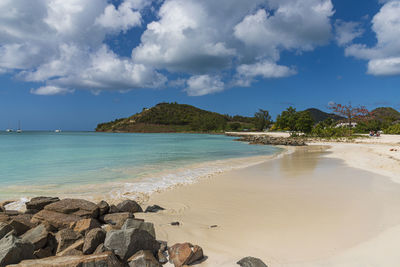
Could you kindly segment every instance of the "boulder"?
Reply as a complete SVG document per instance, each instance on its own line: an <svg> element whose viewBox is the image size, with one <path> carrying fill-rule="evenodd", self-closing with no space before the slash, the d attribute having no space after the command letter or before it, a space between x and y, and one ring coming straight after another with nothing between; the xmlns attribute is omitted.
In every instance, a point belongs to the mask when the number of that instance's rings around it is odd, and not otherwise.
<svg viewBox="0 0 400 267"><path fill-rule="evenodd" d="M70 256L83 255L82 249L84 244L84 239L82 238L75 242L71 245L61 252L56 255L58 256Z"/></svg>
<svg viewBox="0 0 400 267"><path fill-rule="evenodd" d="M97 228L101 228L101 225L98 220L91 218L87 218L89 219L83 219L76 222L71 223L70 228L74 230L74 231L83 235L84 235L89 231L92 229Z"/></svg>
<svg viewBox="0 0 400 267"><path fill-rule="evenodd" d="M16 265L12 265L9 267L53 267L57 266L68 267L89 267L93 266L100 267L123 267L122 263L118 260L112 252L103 252L105 253L94 255L72 256L56 256L42 259L30 260L23 261Z"/></svg>
<svg viewBox="0 0 400 267"><path fill-rule="evenodd" d="M18 238L12 234L8 234L0 240L0 266L5 266L11 264L19 263L21 261L25 259L32 259L34 251L34 246L30 243L23 242L20 238Z"/></svg>
<svg viewBox="0 0 400 267"><path fill-rule="evenodd" d="M142 208L141 207L136 201L132 200L125 200L117 205L118 210L121 212L129 212L134 213L139 212L143 212Z"/></svg>
<svg viewBox="0 0 400 267"><path fill-rule="evenodd" d="M22 213L18 211L14 210L7 210L3 213L11 217L21 215Z"/></svg>
<svg viewBox="0 0 400 267"><path fill-rule="evenodd" d="M107 213L119 213L120 211L115 205L111 205L109 209L109 212Z"/></svg>
<svg viewBox="0 0 400 267"><path fill-rule="evenodd" d="M128 264L129 267L160 267L162 266L155 258L151 251L145 250L140 250L132 256L127 260Z"/></svg>
<svg viewBox="0 0 400 267"><path fill-rule="evenodd" d="M112 230L106 234L106 238L104 244L105 248L114 252L121 259L125 261L137 252L141 250L150 250L152 254L156 254L160 248L160 244L156 241L154 237L149 234L148 232L136 229L128 229L126 230Z"/></svg>
<svg viewBox="0 0 400 267"><path fill-rule="evenodd" d="M67 214L73 214L81 217L88 218L97 218L99 214L99 207L95 204L89 201L81 199L64 199L48 205L44 208L45 210L57 212Z"/></svg>
<svg viewBox="0 0 400 267"><path fill-rule="evenodd" d="M157 205L152 205L154 206L148 206L145 211L145 213L155 213L162 210L166 210L165 209Z"/></svg>
<svg viewBox="0 0 400 267"><path fill-rule="evenodd" d="M31 222L36 223L45 223L54 227L58 229L61 229L69 227L71 223L76 222L82 219L82 218L76 215L71 214L67 214L51 211L44 209L36 214L32 217Z"/></svg>
<svg viewBox="0 0 400 267"><path fill-rule="evenodd" d="M267 265L259 259L258 258L250 257L245 257L236 263L242 267L267 267Z"/></svg>
<svg viewBox="0 0 400 267"><path fill-rule="evenodd" d="M94 254L100 254L106 251L106 247L105 249L104 244L100 244L93 253Z"/></svg>
<svg viewBox="0 0 400 267"><path fill-rule="evenodd" d="M86 234L84 241L83 250L82 250L84 254L91 254L95 251L98 246L104 242L106 236L106 232L102 229L100 228L96 228L91 230Z"/></svg>
<svg viewBox="0 0 400 267"><path fill-rule="evenodd" d="M21 236L22 241L32 243L34 246L35 251L42 248L46 245L48 238L49 233L46 228L43 224L31 229L25 233Z"/></svg>
<svg viewBox="0 0 400 267"><path fill-rule="evenodd" d="M13 227L10 225L6 223L2 222L0 222L0 239L1 239L5 236L12 231L13 231Z"/></svg>
<svg viewBox="0 0 400 267"><path fill-rule="evenodd" d="M38 250L34 252L34 258L39 259L53 256L53 252L51 247L46 247L44 248L38 249Z"/></svg>
<svg viewBox="0 0 400 267"><path fill-rule="evenodd" d="M195 262L200 260L204 257L202 248L196 245L194 247L192 244L188 243L183 243L181 244L179 243L174 245L168 249L170 260L175 266L176 267L180 267L185 265L189 265Z"/></svg>
<svg viewBox="0 0 400 267"><path fill-rule="evenodd" d="M0 212L5 212L5 208L1 206L0 207Z"/></svg>
<svg viewBox="0 0 400 267"><path fill-rule="evenodd" d="M41 210L46 206L55 202L58 202L60 199L57 197L45 197L41 196L43 197L37 197L33 198L28 202L25 203L27 211L29 210L36 211L38 211L37 212Z"/></svg>
<svg viewBox="0 0 400 267"><path fill-rule="evenodd" d="M130 229L137 229L141 230L146 231L150 234L155 238L156 238L154 226L152 223L134 219L129 218L129 219L126 220L121 229L123 230Z"/></svg>
<svg viewBox="0 0 400 267"><path fill-rule="evenodd" d="M117 227L117 228L121 228L125 222L128 218L134 218L133 214L129 212L120 212L122 213L117 213L107 214L101 217L100 219L105 223L110 224Z"/></svg>
<svg viewBox="0 0 400 267"><path fill-rule="evenodd" d="M165 253L160 250L159 250L157 254L158 260L161 264L166 264L168 261L166 254L167 253Z"/></svg>
<svg viewBox="0 0 400 267"><path fill-rule="evenodd" d="M97 205L99 208L99 216L101 216L108 213L110 208L109 204L105 201L104 200L100 201Z"/></svg>
<svg viewBox="0 0 400 267"><path fill-rule="evenodd" d="M11 219L10 218L7 214L3 213L0 213L0 222L7 222Z"/></svg>
<svg viewBox="0 0 400 267"><path fill-rule="evenodd" d="M82 238L83 237L79 234L73 231L72 229L66 228L67 229L63 229L56 233L55 237L58 245L57 244L57 248L56 252L57 254L61 252L73 244L78 240Z"/></svg>
<svg viewBox="0 0 400 267"><path fill-rule="evenodd" d="M23 234L32 228L36 226L35 224L31 222L32 216L33 215L26 214L23 214L13 217L9 224L13 227L16 235L19 236Z"/></svg>

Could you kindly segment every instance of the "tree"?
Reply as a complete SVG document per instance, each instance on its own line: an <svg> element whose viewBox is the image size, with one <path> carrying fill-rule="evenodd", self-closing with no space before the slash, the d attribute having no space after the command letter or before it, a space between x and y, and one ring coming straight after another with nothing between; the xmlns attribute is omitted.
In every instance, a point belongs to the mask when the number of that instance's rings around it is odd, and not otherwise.
<svg viewBox="0 0 400 267"><path fill-rule="evenodd" d="M276 123L276 127L281 130L285 130L294 131L296 130L296 109L292 107L289 107L279 115L277 116Z"/></svg>
<svg viewBox="0 0 400 267"><path fill-rule="evenodd" d="M296 113L296 117L295 130L300 132L307 133L305 134L311 133L314 123L314 122L310 114L310 112L306 111L301 111L303 112L298 112Z"/></svg>
<svg viewBox="0 0 400 267"><path fill-rule="evenodd" d="M259 111L255 113L254 118L255 116L255 121L254 123L257 130L262 131L267 128L272 124L271 116L269 115L269 111L261 109L259 109Z"/></svg>
<svg viewBox="0 0 400 267"><path fill-rule="evenodd" d="M334 104L331 104L329 108L336 114L345 117L347 120L349 128L350 127L352 127L352 123L358 121L364 121L372 117L370 112L367 110L365 106L355 106L353 107L350 102L348 105L345 105L333 103Z"/></svg>

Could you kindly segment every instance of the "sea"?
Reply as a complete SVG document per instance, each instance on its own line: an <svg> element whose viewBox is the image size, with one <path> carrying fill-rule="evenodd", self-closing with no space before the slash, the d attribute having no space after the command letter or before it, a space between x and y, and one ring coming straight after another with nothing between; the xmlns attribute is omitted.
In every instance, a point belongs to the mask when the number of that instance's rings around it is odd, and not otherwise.
<svg viewBox="0 0 400 267"><path fill-rule="evenodd" d="M123 197L136 197L172 187L181 184L192 183L203 177L209 177L221 172L237 168L242 168L259 162L280 152L280 148L270 146L250 145L246 143L234 141L234 138L222 135L194 134L180 134L176 133L166 134L110 133L84 132L37 132L7 133L0 133L0 200L13 199L24 203L29 197L43 195L52 196L79 197L89 199L115 199Z"/></svg>

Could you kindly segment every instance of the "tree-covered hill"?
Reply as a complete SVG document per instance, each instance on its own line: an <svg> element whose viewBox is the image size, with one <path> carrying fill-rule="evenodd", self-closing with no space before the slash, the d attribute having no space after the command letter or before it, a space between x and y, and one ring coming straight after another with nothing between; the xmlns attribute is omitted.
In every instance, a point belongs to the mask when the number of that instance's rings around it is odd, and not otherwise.
<svg viewBox="0 0 400 267"><path fill-rule="evenodd" d="M245 128L254 128L253 118L249 117L237 116L233 117L200 109L190 105L174 103L161 103L149 109L144 108L143 111L127 118L118 119L112 122L102 123L97 126L96 131L105 132L146 132L150 133L161 132L221 132L227 130L237 130Z"/></svg>
<svg viewBox="0 0 400 267"><path fill-rule="evenodd" d="M380 107L375 109L371 112L371 113L375 119L382 121L391 121L389 122L399 121L400 119L400 112L390 107Z"/></svg>
<svg viewBox="0 0 400 267"><path fill-rule="evenodd" d="M332 119L336 121L345 119L342 117L332 113L327 113L315 108L310 108L304 111L308 111L312 118L315 124L326 120L327 119Z"/></svg>

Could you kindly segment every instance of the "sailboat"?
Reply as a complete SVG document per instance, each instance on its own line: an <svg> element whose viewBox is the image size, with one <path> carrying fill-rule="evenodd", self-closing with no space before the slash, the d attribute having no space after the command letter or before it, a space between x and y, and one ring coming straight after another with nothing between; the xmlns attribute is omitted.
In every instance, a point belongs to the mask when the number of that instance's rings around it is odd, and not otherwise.
<svg viewBox="0 0 400 267"><path fill-rule="evenodd" d="M60 133L61 131L61 129L57 129L56 128L55 133Z"/></svg>
<svg viewBox="0 0 400 267"><path fill-rule="evenodd" d="M6 132L10 133L10 132L14 131L11 129L6 129Z"/></svg>
<svg viewBox="0 0 400 267"><path fill-rule="evenodd" d="M19 120L18 127L18 128L16 132L18 133L22 133L22 131L20 126L20 122Z"/></svg>

